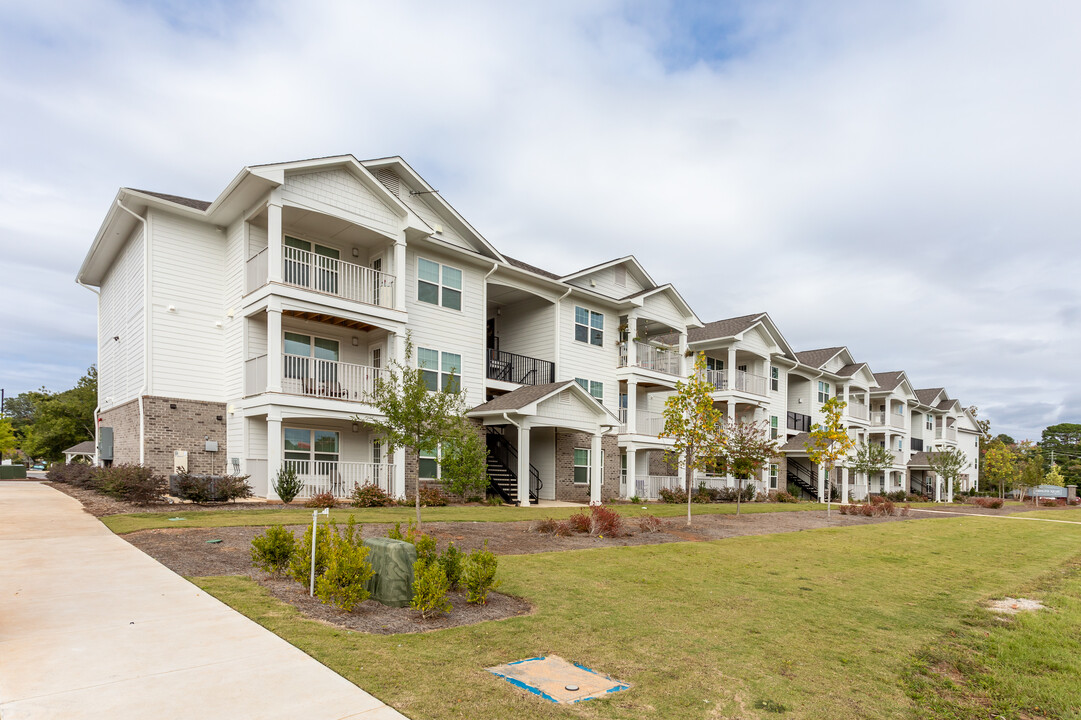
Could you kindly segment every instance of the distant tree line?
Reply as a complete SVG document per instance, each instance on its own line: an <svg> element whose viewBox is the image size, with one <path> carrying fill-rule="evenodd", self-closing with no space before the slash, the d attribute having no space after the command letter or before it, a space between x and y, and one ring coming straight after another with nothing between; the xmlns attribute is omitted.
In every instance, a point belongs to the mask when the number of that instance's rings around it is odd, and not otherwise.
<svg viewBox="0 0 1081 720"><path fill-rule="evenodd" d="M94 412L97 402L97 369L92 365L72 389L52 393L44 388L34 391L27 391L4 401L4 416L0 421L0 452L5 459L16 456L34 460L61 460L65 449L84 441L94 439Z"/></svg>

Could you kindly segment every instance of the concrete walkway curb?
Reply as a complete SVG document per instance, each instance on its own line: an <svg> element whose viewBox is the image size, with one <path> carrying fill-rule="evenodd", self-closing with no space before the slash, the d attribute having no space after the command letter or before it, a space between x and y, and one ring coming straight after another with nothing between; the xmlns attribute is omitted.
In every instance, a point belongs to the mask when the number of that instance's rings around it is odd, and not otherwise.
<svg viewBox="0 0 1081 720"><path fill-rule="evenodd" d="M237 718L328 720L401 720L405 717L264 628L242 616L110 532L72 498L37 482L0 482L0 719L5 720L103 718L233 720Z"/></svg>

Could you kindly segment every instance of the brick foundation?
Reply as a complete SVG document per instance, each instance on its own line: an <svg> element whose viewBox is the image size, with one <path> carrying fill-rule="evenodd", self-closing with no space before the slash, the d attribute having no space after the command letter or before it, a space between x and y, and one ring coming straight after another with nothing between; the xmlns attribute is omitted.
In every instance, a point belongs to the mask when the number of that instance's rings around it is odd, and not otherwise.
<svg viewBox="0 0 1081 720"><path fill-rule="evenodd" d="M113 455L112 464L116 465L125 464L136 464L140 461L139 452L140 435L139 428L139 400L136 399L105 411L99 412L99 427L111 427L113 431Z"/></svg>
<svg viewBox="0 0 1081 720"><path fill-rule="evenodd" d="M574 484L574 448L590 448L592 436L587 433L571 433L557 432L556 439L555 480L555 500L560 501L588 503L590 500L590 488L588 484ZM604 476L601 488L601 498L603 502L615 500L619 495L620 467L620 453L616 436L603 436L602 441L602 449L604 453Z"/></svg>
<svg viewBox="0 0 1081 720"><path fill-rule="evenodd" d="M195 473L223 473L232 471L228 455L225 415L227 406L222 403L155 397L144 398L146 433L145 463L159 473L166 475L174 473L174 450L184 450L188 451L188 471ZM205 446L207 438L218 443L217 452L207 452Z"/></svg>

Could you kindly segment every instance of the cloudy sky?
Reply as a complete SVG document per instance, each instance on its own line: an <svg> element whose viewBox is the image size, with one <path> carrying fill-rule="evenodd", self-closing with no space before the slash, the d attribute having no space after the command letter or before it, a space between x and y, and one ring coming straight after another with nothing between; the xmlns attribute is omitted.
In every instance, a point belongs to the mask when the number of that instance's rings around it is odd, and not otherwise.
<svg viewBox="0 0 1081 720"><path fill-rule="evenodd" d="M0 384L10 395L40 386L68 388L95 359L95 301L73 277L118 187L126 185L211 200L244 165L344 153L362 158L401 154L502 251L561 273L633 252L660 282L674 282L705 321L766 309L797 350L844 344L876 371L905 369L918 387L940 386L993 421L993 431L1034 438L1047 423L1081 420L1079 250L1081 194L1081 4L1054 2L698 2L545 0L537 3L132 1L0 0L0 274Z"/></svg>

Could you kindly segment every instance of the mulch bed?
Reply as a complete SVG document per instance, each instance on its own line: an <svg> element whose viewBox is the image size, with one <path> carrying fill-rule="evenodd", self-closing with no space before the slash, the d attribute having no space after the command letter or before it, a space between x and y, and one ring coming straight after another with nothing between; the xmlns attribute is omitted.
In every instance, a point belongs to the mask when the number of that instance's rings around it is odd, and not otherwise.
<svg viewBox="0 0 1081 720"><path fill-rule="evenodd" d="M281 503L269 503L264 500L218 503L198 504L180 501L160 503L144 506L102 495L89 489L77 487L67 483L46 481L42 483L81 501L85 511L97 517L103 517L117 514L140 513L174 513L182 510L186 512L195 511L256 509L277 506Z"/></svg>

